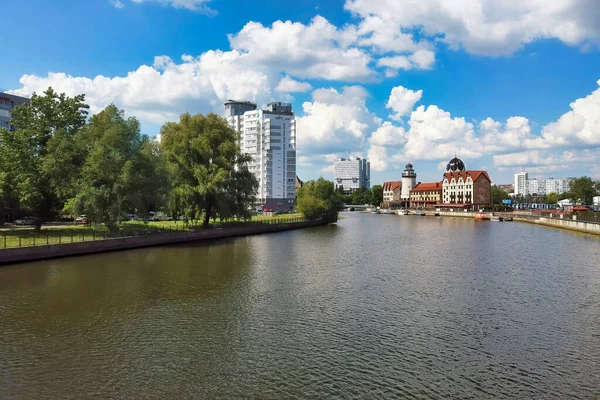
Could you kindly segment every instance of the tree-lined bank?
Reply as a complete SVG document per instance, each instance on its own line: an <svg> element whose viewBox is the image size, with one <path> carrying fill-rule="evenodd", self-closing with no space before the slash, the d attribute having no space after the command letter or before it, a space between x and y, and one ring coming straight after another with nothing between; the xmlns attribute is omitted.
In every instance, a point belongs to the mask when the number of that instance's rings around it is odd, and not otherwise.
<svg viewBox="0 0 600 400"><path fill-rule="evenodd" d="M37 218L36 230L40 229L42 223L60 216L86 214L89 222L106 226L111 233L116 233L134 209L144 219L150 210L165 212L191 222L200 222L207 228L211 219L248 221L250 217L258 182L248 167L249 156L240 151L238 133L216 114L198 115L182 114L178 122L168 122L161 127L161 143L141 133L139 121L134 117L128 117L113 104L88 119L89 108L83 95L69 97L50 88L41 95L33 94L30 105L24 104L14 109L11 123L16 129L10 132L2 128L0 133L0 222L27 215ZM337 203L331 202L332 182L323 181L316 184L320 189L306 198L298 208L309 218L326 218L333 221L337 219Z"/></svg>

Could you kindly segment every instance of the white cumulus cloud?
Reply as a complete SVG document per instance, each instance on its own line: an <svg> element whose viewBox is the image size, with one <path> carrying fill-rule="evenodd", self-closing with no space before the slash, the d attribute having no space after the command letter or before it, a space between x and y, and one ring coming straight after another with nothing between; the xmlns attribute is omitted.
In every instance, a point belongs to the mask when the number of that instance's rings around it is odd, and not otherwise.
<svg viewBox="0 0 600 400"><path fill-rule="evenodd" d="M404 116L408 114L412 111L415 104L421 99L423 92L422 90L414 91L401 86L392 88L390 96L386 105L386 108L390 109L395 113L389 116L394 120L400 120Z"/></svg>
<svg viewBox="0 0 600 400"><path fill-rule="evenodd" d="M350 151L358 147L365 141L368 134L381 123L378 117L367 109L366 104L367 92L362 86L348 86L339 91L333 88L327 89L317 89L312 94L312 101L303 103L303 116L298 118L298 132L302 132L298 136L298 146L301 151L328 152L341 152Z"/></svg>
<svg viewBox="0 0 600 400"><path fill-rule="evenodd" d="M569 45L583 45L587 43L598 43L600 39L600 10L597 0L505 0L402 0L347 0L344 7L363 19L365 27L361 33L366 34L369 30L373 44L379 44L382 50L393 51L394 47L406 49L414 36L406 36L408 32L418 30L421 36L438 38L453 47L461 47L470 53L493 56L510 54L527 44L539 39L557 39ZM377 20L382 22L366 24L372 20Z"/></svg>
<svg viewBox="0 0 600 400"><path fill-rule="evenodd" d="M274 90L281 92L291 93L296 92L306 92L312 89L312 87L309 83L297 81L288 76L284 76L280 81L276 89Z"/></svg>

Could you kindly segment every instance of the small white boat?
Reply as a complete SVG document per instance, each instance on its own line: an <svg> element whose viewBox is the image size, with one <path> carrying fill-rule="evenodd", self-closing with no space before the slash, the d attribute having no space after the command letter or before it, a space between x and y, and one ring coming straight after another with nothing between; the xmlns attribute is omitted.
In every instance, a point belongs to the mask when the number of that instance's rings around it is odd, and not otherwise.
<svg viewBox="0 0 600 400"><path fill-rule="evenodd" d="M383 214L390 215L390 214L394 214L394 212L390 210L387 210L383 212Z"/></svg>
<svg viewBox="0 0 600 400"><path fill-rule="evenodd" d="M400 215L409 215L409 212L406 210L398 210L397 214Z"/></svg>
<svg viewBox="0 0 600 400"><path fill-rule="evenodd" d="M374 210L370 212L372 213L370 214L380 214L380 211L376 210Z"/></svg>
<svg viewBox="0 0 600 400"><path fill-rule="evenodd" d="M415 212L414 211L413 216L425 216L425 213L423 212Z"/></svg>
<svg viewBox="0 0 600 400"><path fill-rule="evenodd" d="M502 217L494 216L489 220L496 222L503 222L503 218Z"/></svg>

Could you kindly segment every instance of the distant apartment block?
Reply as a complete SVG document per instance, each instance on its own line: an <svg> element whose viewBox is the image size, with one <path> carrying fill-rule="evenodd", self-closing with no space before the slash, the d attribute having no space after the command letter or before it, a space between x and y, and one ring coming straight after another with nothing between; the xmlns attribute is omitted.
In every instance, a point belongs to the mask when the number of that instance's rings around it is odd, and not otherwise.
<svg viewBox="0 0 600 400"><path fill-rule="evenodd" d="M527 172L522 172L514 175L515 183L514 195L532 195L543 196L552 193L560 194L568 192L570 189L570 182L571 178L551 178L543 179L529 178Z"/></svg>
<svg viewBox="0 0 600 400"><path fill-rule="evenodd" d="M295 208L296 197L296 122L291 104L278 102L268 103L266 110L258 109L256 104L246 101L229 100L225 105L225 116L230 126L240 133L240 146L242 151L253 158L248 167L260 183L256 196L256 202L265 207L282 210Z"/></svg>
<svg viewBox="0 0 600 400"><path fill-rule="evenodd" d="M367 159L356 157L351 158L342 158L334 162L334 183L336 188L342 187L345 194L351 193L361 188L370 189L370 163Z"/></svg>
<svg viewBox="0 0 600 400"><path fill-rule="evenodd" d="M527 193L527 187L528 173L526 172L519 172L521 173L514 174L514 194L517 195L526 195Z"/></svg>
<svg viewBox="0 0 600 400"><path fill-rule="evenodd" d="M15 128L10 124L11 114L12 116L12 110L19 105L24 104L30 104L30 99L1 92L0 92L0 129L4 128L11 131Z"/></svg>

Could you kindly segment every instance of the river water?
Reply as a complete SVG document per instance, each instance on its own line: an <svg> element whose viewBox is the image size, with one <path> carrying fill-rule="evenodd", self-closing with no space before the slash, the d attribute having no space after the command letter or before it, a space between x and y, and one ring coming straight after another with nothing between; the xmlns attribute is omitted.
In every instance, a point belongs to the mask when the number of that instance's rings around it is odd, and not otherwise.
<svg viewBox="0 0 600 400"><path fill-rule="evenodd" d="M600 240L594 237L520 223L477 222L462 219L345 213L337 225L208 243L155 248L0 267L0 399L146 398L150 399L211 398L600 398Z"/></svg>

